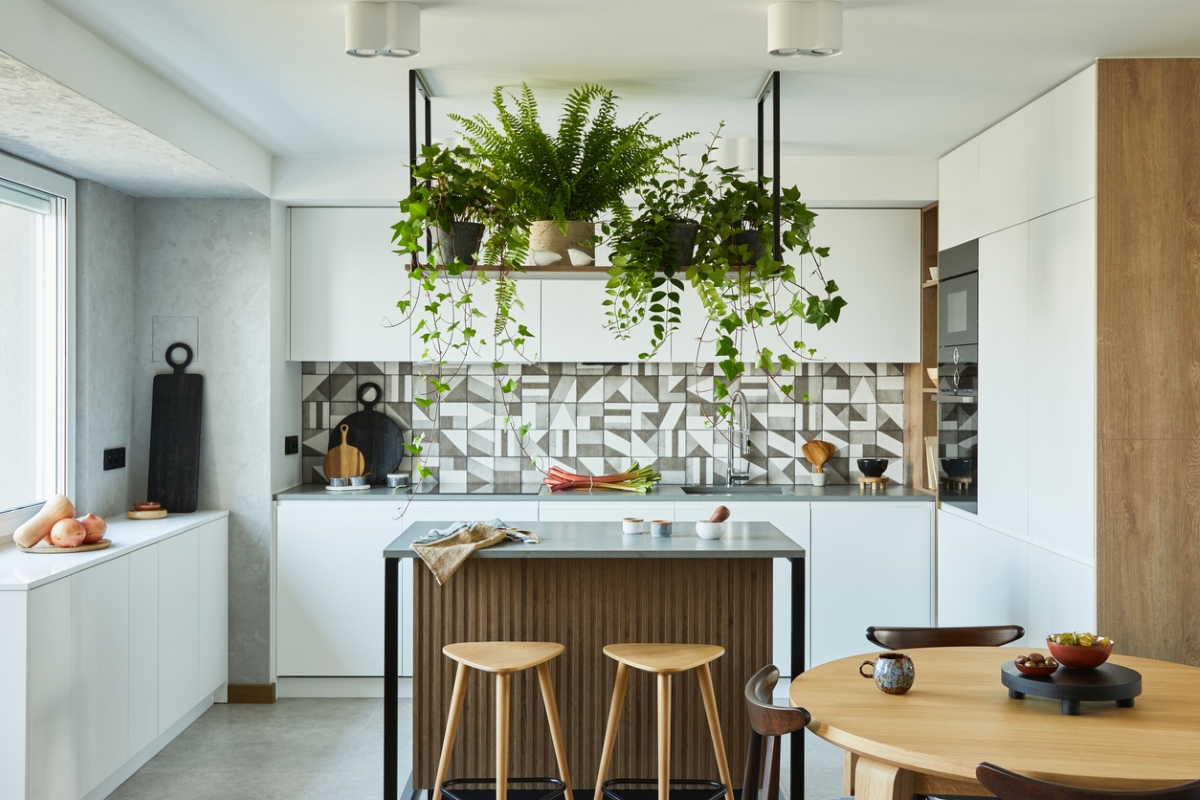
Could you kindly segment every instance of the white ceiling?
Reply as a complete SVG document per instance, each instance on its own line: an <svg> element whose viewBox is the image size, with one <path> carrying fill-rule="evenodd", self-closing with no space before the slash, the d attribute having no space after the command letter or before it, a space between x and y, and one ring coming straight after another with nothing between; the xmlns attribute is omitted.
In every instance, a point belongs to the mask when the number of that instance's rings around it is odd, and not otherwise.
<svg viewBox="0 0 1200 800"><path fill-rule="evenodd" d="M1087 66L1095 56L1200 56L1200 0L845 0L844 55L829 59L773 58L765 52L765 0L422 0L422 54L412 59L354 59L343 54L345 1L339 0L48 0L51 4L186 92L277 155L406 154L406 69L427 70L434 92L434 136L452 136L455 127L442 114L485 110L492 86L531 82L553 117L555 100L579 82L600 82L618 92L628 113L662 112L659 133L712 129L723 118L732 137L754 136L754 96L769 69L783 69L783 137L788 154L939 156Z"/></svg>

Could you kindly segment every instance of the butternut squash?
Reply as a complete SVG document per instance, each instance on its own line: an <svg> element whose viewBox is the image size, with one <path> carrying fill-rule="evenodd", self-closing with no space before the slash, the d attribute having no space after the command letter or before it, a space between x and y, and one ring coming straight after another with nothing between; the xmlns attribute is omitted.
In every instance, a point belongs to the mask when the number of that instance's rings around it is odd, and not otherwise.
<svg viewBox="0 0 1200 800"><path fill-rule="evenodd" d="M75 508L69 499L62 495L56 495L45 502L42 508L35 516L19 527L13 535L13 540L18 544L24 547L33 547L48 535L54 524L61 520L75 517Z"/></svg>

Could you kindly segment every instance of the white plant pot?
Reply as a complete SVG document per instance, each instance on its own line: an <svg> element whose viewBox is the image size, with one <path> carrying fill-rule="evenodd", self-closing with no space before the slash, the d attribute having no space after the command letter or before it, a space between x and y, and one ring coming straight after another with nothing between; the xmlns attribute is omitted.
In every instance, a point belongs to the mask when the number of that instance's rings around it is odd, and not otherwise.
<svg viewBox="0 0 1200 800"><path fill-rule="evenodd" d="M827 474L822 472L823 473L812 473L811 476L812 485L816 487L825 487L827 479Z"/></svg>
<svg viewBox="0 0 1200 800"><path fill-rule="evenodd" d="M580 266L590 265L594 261L595 253L594 247L590 242L595 235L595 223L590 221L568 221L565 236L554 221L533 221L530 230L530 253L535 266L565 266L569 265Z"/></svg>

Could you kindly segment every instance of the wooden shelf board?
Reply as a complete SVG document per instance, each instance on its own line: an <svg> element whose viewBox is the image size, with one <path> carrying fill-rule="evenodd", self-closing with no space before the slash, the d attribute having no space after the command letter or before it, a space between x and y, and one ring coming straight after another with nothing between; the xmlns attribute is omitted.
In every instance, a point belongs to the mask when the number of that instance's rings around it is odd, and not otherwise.
<svg viewBox="0 0 1200 800"><path fill-rule="evenodd" d="M922 284L922 289L932 288L938 286L940 281L938 280L930 280L932 281L927 281Z"/></svg>
<svg viewBox="0 0 1200 800"><path fill-rule="evenodd" d="M932 394L936 394L938 390L935 388L926 387L922 389L922 393Z"/></svg>

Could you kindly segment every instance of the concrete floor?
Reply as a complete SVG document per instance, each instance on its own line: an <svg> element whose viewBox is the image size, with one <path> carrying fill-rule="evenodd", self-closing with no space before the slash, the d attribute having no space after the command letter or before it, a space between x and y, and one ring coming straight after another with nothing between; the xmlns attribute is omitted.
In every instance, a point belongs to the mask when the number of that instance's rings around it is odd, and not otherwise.
<svg viewBox="0 0 1200 800"><path fill-rule="evenodd" d="M112 800L379 800L382 794L382 700L373 699L283 699L272 705L215 705L111 795ZM806 800L823 800L841 795L842 751L806 732ZM409 771L411 755L411 700L401 700L401 782ZM731 753L731 766L740 774L744 755ZM784 769L781 784L786 787L790 778Z"/></svg>

